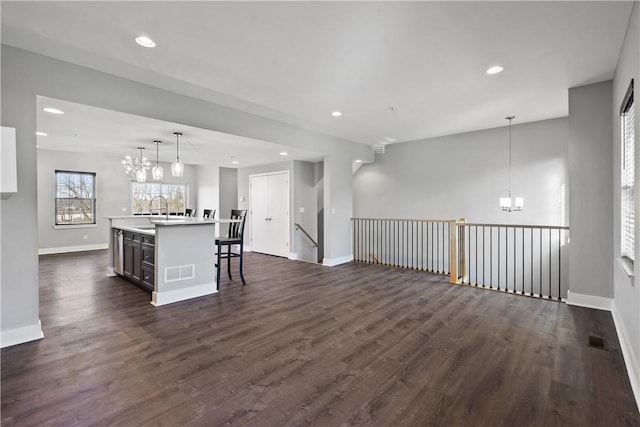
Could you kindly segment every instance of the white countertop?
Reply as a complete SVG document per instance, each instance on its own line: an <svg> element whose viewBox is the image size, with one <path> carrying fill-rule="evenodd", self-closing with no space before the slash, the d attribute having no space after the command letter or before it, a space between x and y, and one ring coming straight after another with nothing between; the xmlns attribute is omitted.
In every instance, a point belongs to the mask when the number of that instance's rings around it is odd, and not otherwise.
<svg viewBox="0 0 640 427"><path fill-rule="evenodd" d="M195 218L179 216L170 216L168 221L165 216L155 215L129 215L125 216L112 216L106 218L113 220L126 220L117 222L119 223L111 226L115 228L147 235L155 235L155 226L183 226L206 225L211 225L238 222L242 220L234 219L215 219ZM131 224L126 223L127 219L138 220ZM139 224L140 220L148 220L143 224Z"/></svg>

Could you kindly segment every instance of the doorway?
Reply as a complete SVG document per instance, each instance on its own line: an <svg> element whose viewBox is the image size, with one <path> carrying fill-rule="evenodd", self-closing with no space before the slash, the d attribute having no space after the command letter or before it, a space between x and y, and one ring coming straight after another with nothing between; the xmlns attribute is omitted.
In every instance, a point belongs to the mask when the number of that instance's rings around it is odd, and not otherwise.
<svg viewBox="0 0 640 427"><path fill-rule="evenodd" d="M250 175L251 246L251 251L285 257L289 256L290 223L289 204L290 187L289 182L289 171L283 171L266 174Z"/></svg>

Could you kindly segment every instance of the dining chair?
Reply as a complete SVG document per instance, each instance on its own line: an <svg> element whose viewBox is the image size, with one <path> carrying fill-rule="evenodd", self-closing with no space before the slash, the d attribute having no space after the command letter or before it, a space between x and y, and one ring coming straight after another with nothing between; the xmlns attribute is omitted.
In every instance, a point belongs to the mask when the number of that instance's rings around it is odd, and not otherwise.
<svg viewBox="0 0 640 427"><path fill-rule="evenodd" d="M245 279L243 273L243 243L246 214L247 210L240 210L232 209L230 219L238 219L242 221L230 223L227 236L216 238L215 242L217 250L216 275L216 288L219 289L221 264L222 259L227 259L227 268L229 279L232 280L231 269L231 258L239 258L239 273L243 286L246 285ZM239 246L238 252L233 252L231 247L235 245ZM222 252L224 247L226 247L226 252Z"/></svg>
<svg viewBox="0 0 640 427"><path fill-rule="evenodd" d="M185 211L185 215L186 217L190 217L195 216L195 210L188 208L186 208Z"/></svg>
<svg viewBox="0 0 640 427"><path fill-rule="evenodd" d="M216 209L204 209L203 212L203 218L210 219L214 219L215 217Z"/></svg>

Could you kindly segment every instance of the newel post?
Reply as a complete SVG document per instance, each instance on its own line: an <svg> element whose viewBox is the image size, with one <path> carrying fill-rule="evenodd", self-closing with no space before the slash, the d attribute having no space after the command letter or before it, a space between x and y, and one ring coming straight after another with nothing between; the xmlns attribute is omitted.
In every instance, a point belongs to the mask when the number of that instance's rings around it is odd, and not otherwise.
<svg viewBox="0 0 640 427"><path fill-rule="evenodd" d="M463 217L462 219L449 221L450 231L450 283L455 284L462 284L467 276L467 271L465 251L465 236L464 229L466 221Z"/></svg>

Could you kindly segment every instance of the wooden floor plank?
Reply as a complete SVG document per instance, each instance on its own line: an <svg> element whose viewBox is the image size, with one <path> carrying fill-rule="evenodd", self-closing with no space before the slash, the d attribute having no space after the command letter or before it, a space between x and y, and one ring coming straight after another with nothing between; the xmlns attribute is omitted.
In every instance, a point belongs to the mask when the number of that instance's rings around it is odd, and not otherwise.
<svg viewBox="0 0 640 427"><path fill-rule="evenodd" d="M592 426L640 425L640 421L610 313L557 303L448 284L445 276L410 270L354 263L331 268L248 252L245 256L247 287L223 277L220 293L162 307L150 306L150 295L123 280L104 276L108 257L105 250L40 257L40 315L46 339L2 349L1 392L1 420L3 426L71 426L75 425L162 426L299 426L445 426L488 425ZM605 338L606 351L586 346L589 334Z"/></svg>

